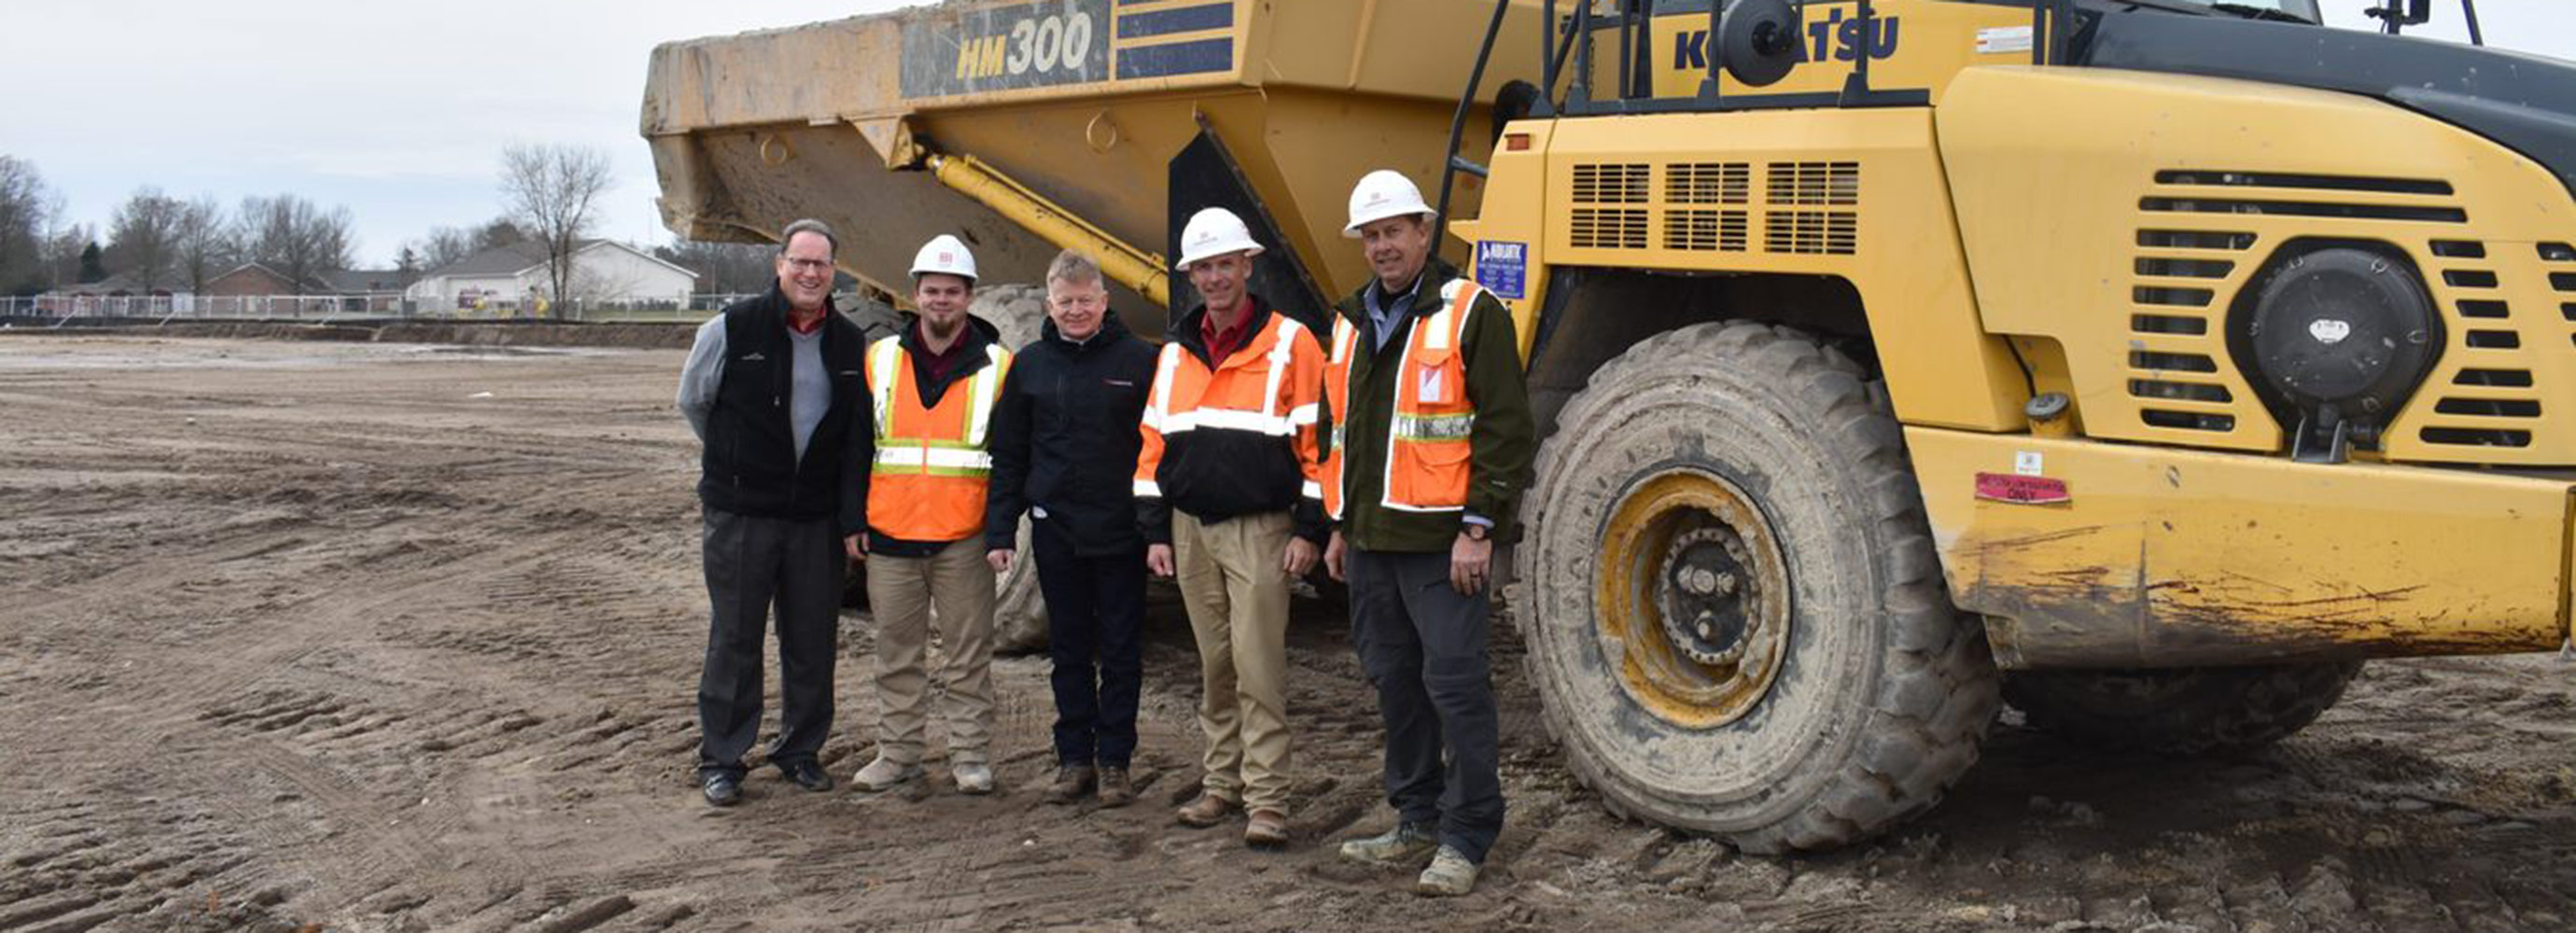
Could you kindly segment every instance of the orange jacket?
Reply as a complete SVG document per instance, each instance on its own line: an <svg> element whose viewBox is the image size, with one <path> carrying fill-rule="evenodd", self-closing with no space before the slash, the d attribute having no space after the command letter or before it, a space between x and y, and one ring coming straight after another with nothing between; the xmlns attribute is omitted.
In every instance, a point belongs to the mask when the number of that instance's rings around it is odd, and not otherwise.
<svg viewBox="0 0 2576 933"><path fill-rule="evenodd" d="M1209 361L1200 334L1204 305L1184 315L1170 331L1174 339L1162 348L1140 428L1142 443L1135 475L1140 527L1149 542L1169 543L1169 510L1173 508L1209 521L1262 512L1293 510L1299 535L1319 543L1327 532L1322 516L1317 426L1324 359L1312 332L1292 318L1272 312L1254 298L1248 342L1221 361Z"/></svg>

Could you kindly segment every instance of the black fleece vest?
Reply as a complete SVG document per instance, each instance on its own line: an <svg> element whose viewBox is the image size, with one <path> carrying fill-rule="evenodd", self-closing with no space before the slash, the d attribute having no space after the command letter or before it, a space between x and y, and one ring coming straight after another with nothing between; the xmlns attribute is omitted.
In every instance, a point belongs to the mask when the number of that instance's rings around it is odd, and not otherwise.
<svg viewBox="0 0 2576 933"><path fill-rule="evenodd" d="M736 305L724 311L727 352L705 438L699 496L706 507L747 515L802 519L835 517L848 476L847 458L854 413L864 403L863 342L857 328L837 312L825 315L820 355L830 377L832 402L808 442L802 462L797 458L790 412L794 350L785 325L785 301L775 292Z"/></svg>

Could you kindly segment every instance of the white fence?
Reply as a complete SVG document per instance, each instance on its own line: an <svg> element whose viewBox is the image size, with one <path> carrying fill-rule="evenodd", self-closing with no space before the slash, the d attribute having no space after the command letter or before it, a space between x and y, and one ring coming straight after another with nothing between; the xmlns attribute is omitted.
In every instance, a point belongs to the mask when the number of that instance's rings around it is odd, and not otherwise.
<svg viewBox="0 0 2576 933"><path fill-rule="evenodd" d="M606 323L693 323L703 321L731 303L756 296L745 294L699 294L682 301L576 301L557 303L486 302L480 307L454 308L408 299L396 291L360 294L236 296L158 295L125 295L105 296L51 294L23 297L0 296L0 318L37 318L58 327L86 319L100 320L170 322L232 320L329 322L362 319L411 319L453 321L536 321ZM864 300L856 293L838 293L833 298L844 310L861 309Z"/></svg>
<svg viewBox="0 0 2576 933"><path fill-rule="evenodd" d="M359 294L230 296L164 295L127 295L105 296L52 294L23 297L0 297L0 317L41 319L58 326L87 319L146 320L158 323L223 320L298 321L316 322L384 318L470 321L647 322L691 322L704 320L725 304L744 296L693 296L689 301L597 302L578 301L528 306L513 301L466 308L444 307L404 298L399 292Z"/></svg>

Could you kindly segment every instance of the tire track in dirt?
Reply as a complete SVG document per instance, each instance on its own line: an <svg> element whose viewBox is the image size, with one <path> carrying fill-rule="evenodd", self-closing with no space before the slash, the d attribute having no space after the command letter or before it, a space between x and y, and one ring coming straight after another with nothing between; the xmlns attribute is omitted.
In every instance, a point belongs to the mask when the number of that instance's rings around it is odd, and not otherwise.
<svg viewBox="0 0 2576 933"><path fill-rule="evenodd" d="M1493 638L1510 821L1476 896L1434 903L1401 893L1408 876L1339 866L1330 850L1339 837L1384 827L1375 703L1331 611L1303 602L1290 639L1296 845L1277 855L1243 850L1235 827L1174 829L1168 811L1197 781L1196 657L1168 596L1153 604L1137 771L1147 796L1125 811L1037 805L1052 762L1043 660L999 663L1001 795L966 799L940 786L891 798L805 793L760 770L741 808L707 810L688 781L696 728L688 701L705 635L687 433L662 406L676 354L432 364L316 348L230 343L90 341L11 345L145 360L110 377L0 376L0 395L28 400L0 430L0 567L13 617L0 631L0 754L48 780L0 790L0 929L289 929L310 921L350 930L896 929L2117 930L2568 929L2576 920L2575 680L2555 658L2455 659L2375 665L2317 728L2266 754L2199 764L2097 758L2007 724L1982 765L1928 819L1848 852L1775 861L1609 815L1557 762L1508 631ZM845 619L839 722L825 753L837 778L864 760L874 727L867 620ZM308 360L262 371L153 365L213 353Z"/></svg>

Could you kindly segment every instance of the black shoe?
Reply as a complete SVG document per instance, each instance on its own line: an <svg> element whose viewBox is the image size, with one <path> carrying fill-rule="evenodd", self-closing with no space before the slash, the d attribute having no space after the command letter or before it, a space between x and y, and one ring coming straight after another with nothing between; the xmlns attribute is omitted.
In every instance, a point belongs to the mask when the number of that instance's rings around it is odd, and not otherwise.
<svg viewBox="0 0 2576 933"><path fill-rule="evenodd" d="M717 807L728 807L737 803L741 797L738 777L722 774L712 774L702 777L702 789L704 797L709 805Z"/></svg>
<svg viewBox="0 0 2576 933"><path fill-rule="evenodd" d="M806 790L814 792L828 791L834 787L834 781L817 762L809 760L780 764L779 769L786 778Z"/></svg>

